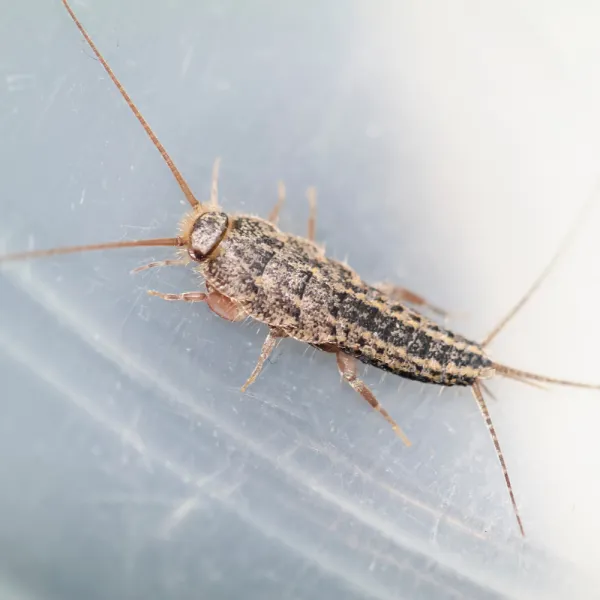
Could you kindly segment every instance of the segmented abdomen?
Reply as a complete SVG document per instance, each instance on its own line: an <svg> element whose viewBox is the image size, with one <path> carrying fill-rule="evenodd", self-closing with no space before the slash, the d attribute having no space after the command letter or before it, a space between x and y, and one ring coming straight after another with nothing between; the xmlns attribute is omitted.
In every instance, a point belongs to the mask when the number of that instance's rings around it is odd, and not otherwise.
<svg viewBox="0 0 600 600"><path fill-rule="evenodd" d="M383 294L376 300L364 300L351 295L341 303L338 316L339 326L343 331L338 344L345 351L365 363L409 379L449 386L456 385L470 385L480 377L488 377L492 364L478 345L441 327L418 313L388 299Z"/></svg>
<svg viewBox="0 0 600 600"><path fill-rule="evenodd" d="M392 301L378 290L366 284L347 266L323 256L316 246L307 240L282 233L270 223L251 217L238 217L220 246L218 255L202 266L202 271L209 284L241 305L251 317L283 331L288 335L317 346L334 346L366 363L406 378L445 385L469 385L489 371L491 363L478 345L442 328L432 321L403 305Z"/></svg>

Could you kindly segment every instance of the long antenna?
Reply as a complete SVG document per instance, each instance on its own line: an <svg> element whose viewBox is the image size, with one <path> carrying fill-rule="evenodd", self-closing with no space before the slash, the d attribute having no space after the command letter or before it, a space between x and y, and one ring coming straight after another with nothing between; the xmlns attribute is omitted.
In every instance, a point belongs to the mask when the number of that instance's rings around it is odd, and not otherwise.
<svg viewBox="0 0 600 600"><path fill-rule="evenodd" d="M17 253L4 256L0 256L0 263L59 255L88 251L135 247L166 246L184 247L186 243L183 238L178 237L176 238L161 238L142 240L121 241L96 244L64 247L55 248L46 250L36 250Z"/></svg>
<svg viewBox="0 0 600 600"><path fill-rule="evenodd" d="M546 279L573 241L580 227L596 199L600 183L595 186L594 191L582 208L579 215L560 244L558 249L549 263L532 285L528 291L488 335L480 345L485 348L495 338L523 307Z"/></svg>
<svg viewBox="0 0 600 600"><path fill-rule="evenodd" d="M70 16L92 50L132 111L159 152L177 181L187 200L192 207L200 206L200 202L195 197L188 185L163 146L133 102L128 94L82 25L71 8L67 0L62 0L63 3Z"/></svg>

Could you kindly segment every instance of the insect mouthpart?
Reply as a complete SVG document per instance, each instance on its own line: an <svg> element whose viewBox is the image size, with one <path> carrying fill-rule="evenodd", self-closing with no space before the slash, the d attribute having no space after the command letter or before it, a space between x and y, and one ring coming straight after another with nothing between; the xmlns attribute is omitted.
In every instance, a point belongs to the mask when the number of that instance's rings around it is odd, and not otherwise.
<svg viewBox="0 0 600 600"><path fill-rule="evenodd" d="M191 258L196 261L202 261L207 259L215 250L224 238L227 232L229 225L229 217L224 212L205 212L194 223L191 231L188 252Z"/></svg>

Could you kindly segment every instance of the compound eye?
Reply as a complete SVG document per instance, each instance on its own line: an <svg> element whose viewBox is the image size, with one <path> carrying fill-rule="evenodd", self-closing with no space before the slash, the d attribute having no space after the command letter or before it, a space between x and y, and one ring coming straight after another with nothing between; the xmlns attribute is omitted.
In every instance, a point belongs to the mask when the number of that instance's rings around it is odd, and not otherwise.
<svg viewBox="0 0 600 600"><path fill-rule="evenodd" d="M229 220L228 216L224 213L220 212L209 212L201 215L196 221L193 226L190 238L190 243L188 251L190 256L193 260L200 261L205 260L217 247L223 239L227 231Z"/></svg>

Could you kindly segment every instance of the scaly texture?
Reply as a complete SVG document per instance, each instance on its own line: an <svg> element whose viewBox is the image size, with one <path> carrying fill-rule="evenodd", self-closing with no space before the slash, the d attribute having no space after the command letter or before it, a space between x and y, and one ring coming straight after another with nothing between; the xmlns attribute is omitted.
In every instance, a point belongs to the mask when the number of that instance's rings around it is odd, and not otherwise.
<svg viewBox="0 0 600 600"><path fill-rule="evenodd" d="M385 293L367 284L348 266L324 256L318 247L306 239L283 233L271 223L255 217L240 216L231 218L230 228L213 257L197 266L209 285L238 303L249 316L270 326L282 330L289 336L319 347L334 346L366 363L400 376L424 382L445 385L471 385L474 381L492 376L494 372L492 364L479 345L443 328L417 312L389 298Z"/></svg>

